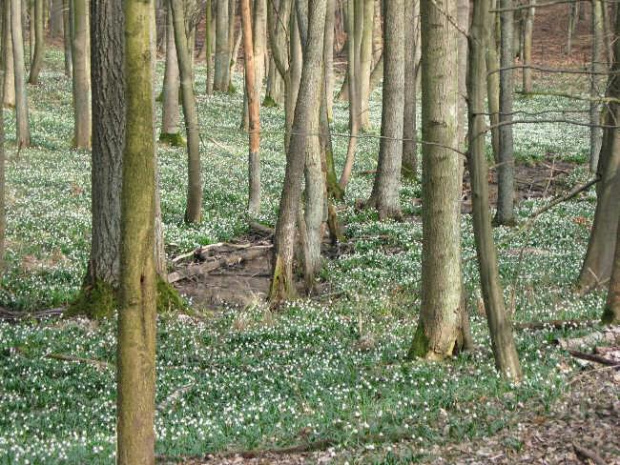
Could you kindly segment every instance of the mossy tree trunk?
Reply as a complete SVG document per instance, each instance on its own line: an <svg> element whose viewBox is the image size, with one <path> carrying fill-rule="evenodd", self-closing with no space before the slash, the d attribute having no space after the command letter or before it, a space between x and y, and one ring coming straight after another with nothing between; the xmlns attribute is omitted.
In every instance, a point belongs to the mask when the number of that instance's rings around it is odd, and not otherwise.
<svg viewBox="0 0 620 465"><path fill-rule="evenodd" d="M423 203L422 298L420 318L409 355L438 361L453 354L461 317L460 203L461 183L459 177L461 173L461 160L455 150L458 146L458 45L457 32L449 18L456 18L457 0L421 0L422 30L422 52L424 59L422 70L422 139L431 143L423 145Z"/></svg>
<svg viewBox="0 0 620 465"><path fill-rule="evenodd" d="M165 35L166 39L166 54L163 93L162 120L162 125L159 140L170 144L174 146L180 146L184 145L184 140L180 133L179 122L180 118L179 97L179 70L176 46L175 42L173 18L169 1L166 5L167 10Z"/></svg>
<svg viewBox="0 0 620 465"><path fill-rule="evenodd" d="M152 78L151 27L150 23L152 2L143 0L124 0L126 53L125 66L127 83L126 88L127 113L126 120L126 143L123 155L123 175L121 237L121 284L118 338L117 461L118 465L150 465L155 463L154 451L155 441L154 424L155 402L156 292L156 275L154 263L155 173Z"/></svg>
<svg viewBox="0 0 620 465"><path fill-rule="evenodd" d="M275 304L288 299L295 295L295 289L293 275L293 267L296 219L300 204L302 177L310 138L318 136L309 134L310 121L315 121L320 107L320 96L323 76L322 67L324 31L326 7L326 0L310 0L309 9L308 32L303 54L304 58L303 67L290 142L288 149L284 183L281 199L278 219L276 227L272 282L268 299Z"/></svg>
<svg viewBox="0 0 620 465"><path fill-rule="evenodd" d="M598 197L592 230L585 259L580 274L578 285L582 291L588 291L610 279L616 246L618 223L620 216L620 163L620 131L617 127L617 121L620 121L620 106L617 102L620 97L620 41L615 40L613 48L614 52L611 72L607 86L607 96L610 100L606 112L604 132L597 173L601 180L598 186ZM616 18L616 35L620 35L620 7Z"/></svg>
<svg viewBox="0 0 620 465"><path fill-rule="evenodd" d="M248 118L249 156L248 160L249 172L249 185L248 212L251 218L260 215L260 199L261 195L260 174L260 107L259 96L260 88L256 85L258 77L255 71L255 62L252 21L250 4L250 0L241 0L241 14L244 43L245 79L245 90L247 98ZM259 57L260 60L265 57Z"/></svg>
<svg viewBox="0 0 620 465"><path fill-rule="evenodd" d="M484 102L486 81L485 48L489 29L492 25L489 0L479 0L474 4L473 23L469 39L468 93L469 111L469 169L471 177L474 231L484 305L490 331L492 346L497 368L504 377L517 381L521 376L521 370L510 321L506 312L503 292L500 282L495 245L493 239L489 200L488 171L485 149L485 141L486 127Z"/></svg>
<svg viewBox="0 0 620 465"><path fill-rule="evenodd" d="M34 26L35 30L35 46L34 55L30 71L28 82L30 84L37 85L39 74L43 63L45 46L44 21L44 0L35 0L34 4L35 8ZM34 20L31 17L31 22Z"/></svg>
<svg viewBox="0 0 620 465"><path fill-rule="evenodd" d="M10 0L11 8L11 30L13 54L13 64L16 102L15 106L16 122L16 134L17 144L19 148L30 147L30 131L28 111L25 71L25 64L23 34L22 11L22 5L21 0Z"/></svg>
<svg viewBox="0 0 620 465"><path fill-rule="evenodd" d="M193 86L193 77L190 53L187 46L187 40L185 32L185 23L182 0L170 0L171 9L173 18L176 48L181 82L183 109L187 138L188 160L188 189L185 219L186 223L196 223L201 222L202 194L201 165L199 147L199 131L198 116Z"/></svg>
<svg viewBox="0 0 620 465"><path fill-rule="evenodd" d="M402 160L403 117L405 96L405 44L404 37L405 21L404 0L391 0L384 5L384 75L382 117L382 124L378 168L368 206L377 208L381 220L391 218L400 219L402 215L400 205L400 179Z"/></svg>
<svg viewBox="0 0 620 465"><path fill-rule="evenodd" d="M90 92L91 82L89 61L90 47L88 30L89 26L88 0L71 0L72 7L71 14L73 81L74 130L74 144L75 148L87 149L91 148L91 115Z"/></svg>
<svg viewBox="0 0 620 465"><path fill-rule="evenodd" d="M495 218L495 224L508 226L514 225L516 221L514 212L515 206L515 192L513 132L512 122L514 83L513 76L514 52L513 48L514 42L514 4L513 0L500 0L499 4L502 10L500 14L501 29L500 64L500 99L499 120L500 124L499 131L499 164L497 169L498 177L498 191L497 210Z"/></svg>

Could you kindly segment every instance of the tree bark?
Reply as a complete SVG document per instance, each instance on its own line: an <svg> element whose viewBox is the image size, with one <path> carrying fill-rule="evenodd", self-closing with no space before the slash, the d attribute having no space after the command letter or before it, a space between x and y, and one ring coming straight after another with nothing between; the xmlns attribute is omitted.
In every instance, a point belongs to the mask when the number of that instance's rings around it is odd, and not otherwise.
<svg viewBox="0 0 620 465"><path fill-rule="evenodd" d="M89 60L90 48L88 31L89 27L88 0L71 0L72 4L72 49L73 71L74 129L74 147L88 150L91 146L91 121L90 98L90 71Z"/></svg>
<svg viewBox="0 0 620 465"><path fill-rule="evenodd" d="M609 325L620 325L620 234L616 237L616 245L612 268L612 270L607 299L605 308L602 317L602 323ZM620 232L620 224L617 230Z"/></svg>
<svg viewBox="0 0 620 465"><path fill-rule="evenodd" d="M493 239L489 200L488 171L485 149L485 139L486 129L484 101L486 81L485 50L489 29L492 25L489 0L479 0L474 5L474 16L469 38L468 93L469 111L469 169L471 177L474 231L484 305L490 332L493 351L497 369L507 379L518 380L521 376L521 370L512 330L512 325L506 312L503 292L500 282L495 245Z"/></svg>
<svg viewBox="0 0 620 465"><path fill-rule="evenodd" d="M206 12L205 19L205 49L207 73L206 80L206 94L210 96L213 92L213 46L212 7L212 0L206 0L206 4L205 8Z"/></svg>
<svg viewBox="0 0 620 465"><path fill-rule="evenodd" d="M166 55L164 81L163 95L162 122L161 132L159 140L164 142L168 142L172 145L179 146L183 145L182 137L180 134L179 122L180 118L179 97L179 88L180 84L179 69L174 30L173 18L170 3L167 3L166 28Z"/></svg>
<svg viewBox="0 0 620 465"><path fill-rule="evenodd" d="M193 87L193 76L190 55L188 51L182 0L169 0L173 18L176 48L181 82L183 109L187 138L188 160L188 186L187 203L184 220L188 223L197 223L201 221L202 193L201 166L199 147L199 133L198 116Z"/></svg>
<svg viewBox="0 0 620 465"><path fill-rule="evenodd" d="M367 131L371 129L369 102L371 89L370 86L370 79L372 67L373 39L374 11L375 0L363 0L363 14L361 40L359 44L359 73L357 74L358 84L358 97L360 100L359 109L360 107L360 127L363 131Z"/></svg>
<svg viewBox="0 0 620 465"><path fill-rule="evenodd" d="M602 63L604 52L604 44L603 7L603 2L600 0L592 0L592 53L591 68L592 74L590 78L590 96L592 99L590 103L590 124L592 125L590 129L590 171L595 174L598 167L599 157L602 141L602 129L596 126L600 125L601 114L601 104L595 100L604 95L603 80L601 74L605 72L606 66Z"/></svg>
<svg viewBox="0 0 620 465"><path fill-rule="evenodd" d="M498 189L497 211L495 218L495 224L508 226L516 223L514 212L515 194L513 132L512 121L514 84L512 67L514 63L513 38L514 13L513 8L513 0L500 0L501 12L500 82L499 146Z"/></svg>
<svg viewBox="0 0 620 465"><path fill-rule="evenodd" d="M72 32L71 34L70 8L71 10L70 4L71 0L63 0L63 26L64 48L64 62L65 76L72 78L73 76L73 64L71 38Z"/></svg>
<svg viewBox="0 0 620 465"><path fill-rule="evenodd" d="M2 39L5 43L2 53L4 68L3 93L3 99L2 101L3 107L15 107L16 103L15 88L15 77L13 57L12 37L11 32L11 3L8 1L3 4L2 8L4 16L3 15Z"/></svg>
<svg viewBox="0 0 620 465"><path fill-rule="evenodd" d="M229 41L228 36L229 32L228 21L229 13L228 8L228 0L216 0L216 41L214 78L213 91L228 92L229 75L229 64L231 51L229 48Z"/></svg>
<svg viewBox="0 0 620 465"><path fill-rule="evenodd" d="M30 73L28 82L34 85L38 84L38 79L44 56L45 45L44 26L44 4L43 0L35 0L35 16L34 21L35 35L35 45L34 56L30 70ZM31 23L33 20L31 17Z"/></svg>
<svg viewBox="0 0 620 465"><path fill-rule="evenodd" d="M620 42L615 40L612 68L607 87L607 95L610 99L606 113L605 125L610 127L605 128L597 173L601 178L597 191L598 197L592 230L585 259L580 274L578 285L582 291L589 291L599 284L604 283L610 278L616 242L620 209L619 197L620 199L620 130L616 127L620 117L620 105L616 102L620 95ZM620 35L620 7L616 17L616 35Z"/></svg>
<svg viewBox="0 0 620 465"><path fill-rule="evenodd" d="M466 83L468 64L468 39L470 11L470 0L458 0L457 5L458 39L459 92L459 131L458 140L461 147L465 146L467 111L467 83Z"/></svg>
<svg viewBox="0 0 620 465"><path fill-rule="evenodd" d="M417 81L418 69L416 59L417 50L419 46L418 40L419 26L419 0L405 2L405 77L404 102L402 171L403 178L415 179L417 175Z"/></svg>
<svg viewBox="0 0 620 465"><path fill-rule="evenodd" d="M336 4L335 0L327 0L325 35L325 42L324 47L325 53L324 62L325 84L324 92L325 96L325 102L328 122L333 121L334 83L333 63L334 59L334 38L335 16L335 8Z"/></svg>
<svg viewBox="0 0 620 465"><path fill-rule="evenodd" d="M324 30L326 9L326 0L310 0L309 8L308 37L304 50L304 62L290 143L288 149L284 185L280 205L278 221L276 226L272 284L270 290L269 299L272 303L277 304L295 295L295 289L293 277L293 265L296 216L298 212L301 193L301 183L310 137L317 137L309 134L308 126L319 109L321 86Z"/></svg>
<svg viewBox="0 0 620 465"><path fill-rule="evenodd" d="M50 36L54 38L58 38L63 36L64 27L63 20L63 12L64 6L62 0L51 0L50 23Z"/></svg>
<svg viewBox="0 0 620 465"><path fill-rule="evenodd" d="M405 73L405 40L404 0L391 0L384 3L384 75L382 117L382 125L378 166L372 193L367 206L377 208L381 220L389 218L399 219L402 217L400 205L400 177L402 161L402 151Z"/></svg>
<svg viewBox="0 0 620 465"><path fill-rule="evenodd" d="M456 18L457 0L421 0L422 30L422 52L425 61L422 67L422 125L423 139L431 144L423 144L423 200L422 301L420 318L409 356L438 360L450 356L453 352L461 319L460 303L461 299L460 219L460 201L461 183L459 177L461 170L461 162L455 150L458 146L458 45L457 32L448 18Z"/></svg>
<svg viewBox="0 0 620 465"><path fill-rule="evenodd" d="M489 121L491 125L491 133L493 154L495 162L499 164L500 144L500 134L499 130L500 116L500 95L499 91L500 87L499 63L497 53L497 22L496 15L493 15L493 21L486 45L487 92L487 96L489 116ZM497 0L491 0L491 8L496 10Z"/></svg>
<svg viewBox="0 0 620 465"><path fill-rule="evenodd" d="M255 61L251 11L250 4L250 0L241 0L241 14L244 43L245 79L248 113L249 156L248 160L249 172L249 186L248 213L250 217L257 217L260 213L261 186L260 181L260 118L259 95L260 87L256 85L258 77L255 71ZM264 58L260 56L259 61ZM263 0L256 0L260 2Z"/></svg>
<svg viewBox="0 0 620 465"><path fill-rule="evenodd" d="M15 89L16 103L15 107L16 121L16 138L18 148L30 147L30 132L28 111L25 72L25 63L22 30L22 21L21 0L10 0L11 4L11 31L12 37L13 59Z"/></svg>
<svg viewBox="0 0 620 465"><path fill-rule="evenodd" d="M530 8L527 9L526 13L523 37L524 37L523 44L523 64L525 67L522 74L523 80L523 93L527 95L532 93L533 89L532 70L528 67L532 65L532 49L533 35L535 11L536 0L529 0Z"/></svg>
<svg viewBox="0 0 620 465"><path fill-rule="evenodd" d="M5 239L6 221L5 192L5 184L6 180L5 171L5 152L4 147L5 141L4 118L4 111L2 106L0 106L0 114L3 118L0 118L0 277L4 272ZM5 33L8 22L8 14L9 9L3 5L0 8L0 22L2 29L0 36L0 57L6 57L6 50L11 47L10 35ZM5 80L7 75L6 68L6 61L3 59L0 63L0 103L4 101Z"/></svg>
<svg viewBox="0 0 620 465"><path fill-rule="evenodd" d="M152 3L139 0L125 0L124 4L126 21L126 57L125 64L127 84L126 91L127 113L126 144L123 157L121 280L121 295L118 326L118 337L117 464L122 465L150 465L155 463L154 451L155 441L154 424L155 402L156 292L156 276L154 264L155 170L154 142L153 133L152 78L150 33L150 20Z"/></svg>

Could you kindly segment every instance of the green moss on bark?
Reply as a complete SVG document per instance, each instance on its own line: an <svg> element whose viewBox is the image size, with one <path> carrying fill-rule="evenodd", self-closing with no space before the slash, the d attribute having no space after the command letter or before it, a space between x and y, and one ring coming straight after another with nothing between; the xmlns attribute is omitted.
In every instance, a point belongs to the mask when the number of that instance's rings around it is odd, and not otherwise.
<svg viewBox="0 0 620 465"><path fill-rule="evenodd" d="M160 314L168 313L180 310L187 310L187 305L176 289L169 283L158 277L157 284L157 313Z"/></svg>
<svg viewBox="0 0 620 465"><path fill-rule="evenodd" d="M94 283L83 287L77 297L69 306L65 312L66 317L84 316L90 319L97 320L112 317L118 305L117 293L113 286L103 281L99 280Z"/></svg>
<svg viewBox="0 0 620 465"><path fill-rule="evenodd" d="M277 103L271 96L267 95L264 99L262 105L263 107L270 108L276 108L280 106Z"/></svg>
<svg viewBox="0 0 620 465"><path fill-rule="evenodd" d="M614 312L612 308L609 304L605 306L601 320L603 324L608 325L620 324L620 319L619 315L615 312Z"/></svg>
<svg viewBox="0 0 620 465"><path fill-rule="evenodd" d="M429 344L430 342L424 331L423 325L419 324L416 332L411 346L407 356L408 359L422 358L426 356L429 350Z"/></svg>
<svg viewBox="0 0 620 465"><path fill-rule="evenodd" d="M174 147L183 147L186 145L186 141L184 137L179 133L161 133L159 137L159 141L167 144Z"/></svg>

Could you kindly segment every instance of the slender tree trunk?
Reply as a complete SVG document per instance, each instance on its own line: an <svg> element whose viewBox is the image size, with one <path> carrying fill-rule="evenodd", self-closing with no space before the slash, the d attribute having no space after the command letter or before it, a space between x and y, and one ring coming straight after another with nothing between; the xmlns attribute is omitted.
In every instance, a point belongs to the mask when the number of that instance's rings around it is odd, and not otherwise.
<svg viewBox="0 0 620 465"><path fill-rule="evenodd" d="M13 56L14 77L16 102L15 108L16 120L16 138L18 148L30 147L30 132L28 110L25 71L25 64L22 28L21 0L10 0L11 4L11 25Z"/></svg>
<svg viewBox="0 0 620 465"><path fill-rule="evenodd" d="M50 36L54 38L58 38L63 36L64 27L63 22L63 12L64 6L62 0L51 0L50 25Z"/></svg>
<svg viewBox="0 0 620 465"><path fill-rule="evenodd" d="M291 8L291 0L272 0L268 2L267 17L269 43L271 51L270 73L267 92L264 105L269 106L273 106L285 103L286 85L286 76L289 70L289 54L286 41L287 29L285 26L289 23L289 19Z"/></svg>
<svg viewBox="0 0 620 465"><path fill-rule="evenodd" d="M468 40L470 9L470 0L457 0L457 20L459 29L458 33L459 75L459 131L458 140L461 147L465 145L466 132L465 123L467 119L467 86L466 82L468 57Z"/></svg>
<svg viewBox="0 0 620 465"><path fill-rule="evenodd" d="M91 145L91 123L90 100L90 75L89 56L90 48L88 32L89 25L88 0L71 0L73 5L72 14L72 47L73 69L73 92L75 121L74 126L74 144L76 148L88 149Z"/></svg>
<svg viewBox="0 0 620 465"><path fill-rule="evenodd" d="M614 41L614 50L613 61L607 87L607 96L610 100L606 113L605 125L610 127L605 128L597 173L601 179L597 190L598 198L592 230L585 259L581 270L578 286L584 292L591 290L598 285L606 282L611 275L617 236L618 224L620 216L620 204L618 200L620 196L620 131L617 127L617 123L620 119L620 106L617 102L620 97L620 41ZM617 35L620 35L620 9L618 9L615 26Z"/></svg>
<svg viewBox="0 0 620 465"><path fill-rule="evenodd" d="M161 133L158 140L177 146L185 145L180 133L179 122L180 118L179 99L179 88L180 84L178 60L175 40L173 18L170 3L167 3L166 28L166 56L163 95L162 121Z"/></svg>
<svg viewBox="0 0 620 465"><path fill-rule="evenodd" d="M394 218L400 219L402 215L400 205L400 176L402 160L402 151L405 73L405 38L404 34L405 22L404 0L391 0L384 3L384 74L382 124L379 158L377 172L368 205L377 208L380 219Z"/></svg>
<svg viewBox="0 0 620 465"><path fill-rule="evenodd" d="M513 132L512 121L514 84L512 67L514 62L513 41L513 25L514 7L513 0L500 0L500 5L502 9L501 16L500 104L499 153L498 180L498 191L497 210L495 221L498 225L514 225L516 221L514 214L515 193L514 166Z"/></svg>
<svg viewBox="0 0 620 465"><path fill-rule="evenodd" d="M490 331L492 346L497 368L504 377L515 380L521 378L521 370L512 331L512 326L506 312L502 288L500 283L497 259L492 229L489 200L488 171L485 149L485 138L486 128L484 103L486 82L485 51L489 28L492 24L489 0L480 0L474 4L474 17L469 39L468 97L469 107L469 169L471 177L474 231L484 305Z"/></svg>
<svg viewBox="0 0 620 465"><path fill-rule="evenodd" d="M0 144L0 276L2 276L4 269L5 241L6 220L5 193L5 184L6 180L5 173L5 154L4 145L5 141L4 118L4 111L3 106L0 106ZM8 22L8 15L9 9L4 5L0 5L0 25L2 25L2 30L0 36L0 57L7 57L6 50L12 47L10 35L5 33ZM7 62L3 59L0 63L0 102L4 102L5 81L7 76L6 67Z"/></svg>
<svg viewBox="0 0 620 465"><path fill-rule="evenodd" d="M532 49L533 35L535 11L536 0L529 0L530 9L529 7L527 10L525 19L523 47L523 63L525 67L523 70L523 93L527 95L532 93L533 89L532 70L528 67L532 65Z"/></svg>
<svg viewBox="0 0 620 465"><path fill-rule="evenodd" d="M224 92L228 92L229 72L229 67L230 55L228 33L229 35L228 20L229 13L227 0L216 0L216 41L214 79L213 87L215 91Z"/></svg>
<svg viewBox="0 0 620 465"><path fill-rule="evenodd" d="M486 46L487 91L487 98L489 115L489 120L491 127L491 136L494 160L499 164L500 144L500 91L500 83L499 64L497 52L497 16L494 15ZM491 0L491 8L496 10L497 0Z"/></svg>
<svg viewBox="0 0 620 465"><path fill-rule="evenodd" d="M360 128L364 131L370 130L370 111L369 106L370 90L370 79L372 68L372 57L374 14L374 0L363 0L363 25L360 44L356 44L359 48L359 72L357 76L358 82L358 97L360 100Z"/></svg>
<svg viewBox="0 0 620 465"><path fill-rule="evenodd" d="M459 177L461 170L461 162L458 155L451 147L458 148L458 43L457 32L448 18L456 18L457 0L421 0L422 30L422 52L425 61L422 67L422 124L423 140L433 143L423 145L423 205L422 300L420 319L409 355L439 360L451 355L453 351L461 318L461 268L460 245L460 201L461 183Z"/></svg>
<svg viewBox="0 0 620 465"><path fill-rule="evenodd" d="M228 19L228 63L229 68L227 77L228 77L227 89L228 93L232 91L233 87L232 83L235 66L241 41L241 30L236 34L236 10L237 0L229 0Z"/></svg>
<svg viewBox="0 0 620 465"><path fill-rule="evenodd" d="M2 101L3 107L15 107L16 103L15 88L15 77L13 57L12 37L11 32L11 3L8 1L2 5L3 15L2 39L4 42L4 47L2 53L4 68L3 93L3 99Z"/></svg>
<svg viewBox="0 0 620 465"><path fill-rule="evenodd" d="M154 450L155 442L154 423L155 389L156 303L156 275L154 263L155 171L154 143L153 134L151 50L150 37L150 19L152 3L135 0L124 1L126 21L126 57L125 64L127 84L126 91L127 113L126 144L123 157L123 174L121 236L121 294L118 327L118 337L117 464L122 465L149 465L155 463Z"/></svg>
<svg viewBox="0 0 620 465"><path fill-rule="evenodd" d="M73 65L71 31L70 11L71 7L70 6L71 0L63 0L63 26L64 48L64 62L65 76L72 78L73 76Z"/></svg>
<svg viewBox="0 0 620 465"><path fill-rule="evenodd" d="M295 290L292 270L293 266L296 217L299 209L303 171L310 138L318 136L309 135L308 126L314 119L319 108L323 74L322 69L323 46L326 5L326 0L312 0L309 10L308 37L304 50L304 63L290 143L288 149L284 185L280 205L278 221L276 227L273 269L273 275L269 298L272 303L278 303L295 295Z"/></svg>
<svg viewBox="0 0 620 465"><path fill-rule="evenodd" d="M333 64L334 60L334 38L335 16L335 0L327 0L324 50L325 50L324 62L325 84L324 92L325 96L325 101L328 123L333 120L334 84Z"/></svg>
<svg viewBox="0 0 620 465"><path fill-rule="evenodd" d="M600 151L602 142L602 131L600 127L596 127L600 124L601 114L601 103L595 100L604 95L603 80L602 73L605 72L606 66L602 63L604 52L604 41L603 37L604 33L603 20L603 2L600 0L592 0L592 55L591 68L592 74L590 78L590 96L592 99L590 103L590 124L592 125L590 129L590 170L593 174L597 171Z"/></svg>
<svg viewBox="0 0 620 465"><path fill-rule="evenodd" d="M578 2L573 2L568 6L569 10L569 19L567 31L567 39L566 54L570 56L572 54L572 50L573 36L575 32L577 16L576 6Z"/></svg>
<svg viewBox="0 0 620 465"><path fill-rule="evenodd" d="M402 172L403 177L415 179L417 175L417 78L418 70L416 60L416 53L420 43L417 42L419 25L419 0L405 2L405 75L404 104Z"/></svg>
<svg viewBox="0 0 620 465"><path fill-rule="evenodd" d="M30 69L29 83L35 85L38 83L38 78L44 57L45 42L44 31L44 4L43 0L35 0L35 17L31 19L31 23L34 18L35 38L35 45L34 56L31 68Z"/></svg>
<svg viewBox="0 0 620 465"><path fill-rule="evenodd" d="M355 51L356 47L354 35L354 18L355 12L354 4L355 0L347 0L347 13L346 17L348 38L347 39L347 52L348 56L347 71L348 85L349 107L349 131L350 135L345 162L339 183L341 188L345 190L350 180L353 168L357 143L357 138L359 131L359 100L356 85L357 80L356 75Z"/></svg>
<svg viewBox="0 0 620 465"><path fill-rule="evenodd" d="M188 191L185 218L186 223L198 223L201 219L202 197L201 165L199 149L199 132L198 117L193 87L193 76L190 62L191 58L188 51L182 0L170 0L170 4L173 18L175 39L181 82L184 118L187 137L188 159Z"/></svg>
<svg viewBox="0 0 620 465"><path fill-rule="evenodd" d="M207 69L206 84L206 94L210 96L213 92L213 60L212 56L213 52L213 43L212 38L213 34L212 27L212 0L206 0L205 39L205 43L206 65Z"/></svg>
<svg viewBox="0 0 620 465"><path fill-rule="evenodd" d="M301 39L299 29L297 23L297 14L292 9L289 21L290 25L289 28L291 34L289 48L290 64L288 68L288 73L285 77L285 83L286 87L285 94L285 118L286 122L285 139L285 144L286 152L289 153L288 149L294 122L295 112L302 74L303 64L303 55Z"/></svg>
<svg viewBox="0 0 620 465"><path fill-rule="evenodd" d="M260 181L260 120L259 93L256 91L261 88L256 85L257 81L257 76L255 72L255 62L253 36L251 11L250 6L250 0L241 0L241 14L244 43L245 78L249 123L248 129L249 137L249 158L248 162L249 170L249 188L248 211L250 217L257 217L260 213L261 186ZM261 56L258 60L262 60Z"/></svg>

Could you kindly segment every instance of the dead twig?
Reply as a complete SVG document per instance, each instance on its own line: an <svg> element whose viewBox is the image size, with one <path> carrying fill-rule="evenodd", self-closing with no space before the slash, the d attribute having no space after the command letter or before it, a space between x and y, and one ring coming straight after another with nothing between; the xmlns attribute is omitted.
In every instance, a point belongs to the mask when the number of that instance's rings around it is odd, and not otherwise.
<svg viewBox="0 0 620 465"><path fill-rule="evenodd" d="M157 408L158 411L161 411L167 408L169 405L173 403L194 387L196 386L196 383L191 383L181 387L177 389L164 400Z"/></svg>
<svg viewBox="0 0 620 465"><path fill-rule="evenodd" d="M589 460L593 462L597 465L606 465L606 461L600 457L597 453L578 444L573 441L573 447L576 455L581 461L585 463Z"/></svg>
<svg viewBox="0 0 620 465"><path fill-rule="evenodd" d="M74 362L85 363L89 364L94 365L100 368L110 368L111 366L109 363L104 361L93 359L84 358L61 354L52 353L45 355L45 358L61 361Z"/></svg>

